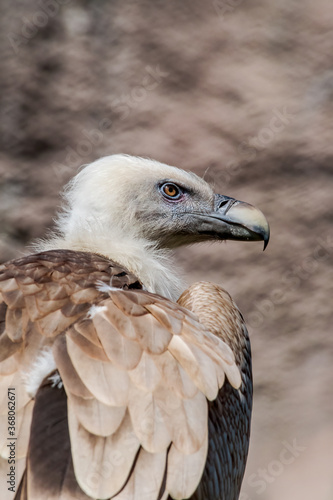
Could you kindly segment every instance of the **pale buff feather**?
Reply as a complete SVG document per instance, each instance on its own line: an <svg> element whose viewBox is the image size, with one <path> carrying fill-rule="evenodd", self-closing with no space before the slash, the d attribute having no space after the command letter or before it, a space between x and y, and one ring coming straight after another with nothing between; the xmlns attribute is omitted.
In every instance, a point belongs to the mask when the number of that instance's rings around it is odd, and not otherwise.
<svg viewBox="0 0 333 500"><path fill-rule="evenodd" d="M165 451L158 454L147 453L144 449L141 449L133 472L128 482L123 490L116 496L116 500L156 500L156 493L160 490L166 466L166 459L167 455Z"/></svg>
<svg viewBox="0 0 333 500"><path fill-rule="evenodd" d="M68 400L68 421L71 440L72 454L74 467L76 478L80 486L89 496L103 500L114 496L122 487L125 483L131 469L136 454L140 447L140 443L133 431L129 415L126 414L118 430L113 434L107 437L95 436L86 431L80 424L76 417L74 409L70 406L72 401Z"/></svg>

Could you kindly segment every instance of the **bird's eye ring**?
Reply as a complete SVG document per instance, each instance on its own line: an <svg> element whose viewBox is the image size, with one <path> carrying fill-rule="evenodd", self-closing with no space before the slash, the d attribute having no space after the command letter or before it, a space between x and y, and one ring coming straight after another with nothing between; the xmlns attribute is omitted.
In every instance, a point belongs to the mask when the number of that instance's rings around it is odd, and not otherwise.
<svg viewBox="0 0 333 500"><path fill-rule="evenodd" d="M167 182L163 184L160 187L161 192L166 199L172 200L174 201L179 200L182 198L183 192L181 188L175 184L173 183Z"/></svg>

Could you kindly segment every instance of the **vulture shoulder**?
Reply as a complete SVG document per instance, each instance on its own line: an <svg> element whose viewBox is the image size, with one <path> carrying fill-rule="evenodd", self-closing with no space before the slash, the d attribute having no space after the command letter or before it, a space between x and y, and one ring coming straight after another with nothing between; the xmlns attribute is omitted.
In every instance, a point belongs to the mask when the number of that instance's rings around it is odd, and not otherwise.
<svg viewBox="0 0 333 500"><path fill-rule="evenodd" d="M231 500L237 499L245 466L249 434L252 393L250 346L243 318L227 292L212 283L197 283L184 292L177 303L144 290L138 279L124 268L97 254L67 250L53 250L25 257L0 266L0 292L1 476L9 472L10 442L15 444L15 491L6 488L3 498L37 500L75 499L158 500L170 498L220 499L223 491L228 491ZM15 420L8 420L8 391L15 395ZM14 434L9 434L9 423L15 427Z"/></svg>

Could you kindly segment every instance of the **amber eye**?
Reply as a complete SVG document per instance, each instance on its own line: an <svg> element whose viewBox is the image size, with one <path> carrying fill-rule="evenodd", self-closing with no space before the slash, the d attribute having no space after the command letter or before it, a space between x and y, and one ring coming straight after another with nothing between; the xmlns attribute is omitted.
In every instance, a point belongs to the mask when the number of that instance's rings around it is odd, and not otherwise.
<svg viewBox="0 0 333 500"><path fill-rule="evenodd" d="M160 188L162 193L167 199L174 200L179 200L182 196L183 193L181 189L175 184L171 183L167 182L169 183L164 183Z"/></svg>

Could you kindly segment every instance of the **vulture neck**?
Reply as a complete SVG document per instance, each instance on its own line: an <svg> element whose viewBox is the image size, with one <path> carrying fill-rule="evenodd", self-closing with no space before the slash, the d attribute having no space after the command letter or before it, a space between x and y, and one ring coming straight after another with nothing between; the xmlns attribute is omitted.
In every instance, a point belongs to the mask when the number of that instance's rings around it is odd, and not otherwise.
<svg viewBox="0 0 333 500"><path fill-rule="evenodd" d="M68 249L76 251L84 251L99 254L124 267L135 275L149 292L159 294L172 300L176 301L185 287L183 280L179 277L179 273L171 259L170 250L160 249L150 242L146 240L127 236L118 236L113 232L112 236L107 237L105 233L99 235L90 231L83 234L70 234L54 237L49 240L37 244L37 250L42 251L56 249Z"/></svg>

